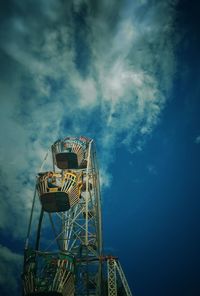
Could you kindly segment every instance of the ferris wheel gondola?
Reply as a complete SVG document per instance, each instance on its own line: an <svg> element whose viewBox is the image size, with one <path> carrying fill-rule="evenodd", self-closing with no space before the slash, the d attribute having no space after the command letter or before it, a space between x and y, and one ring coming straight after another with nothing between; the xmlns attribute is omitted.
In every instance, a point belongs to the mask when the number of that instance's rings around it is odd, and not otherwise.
<svg viewBox="0 0 200 296"><path fill-rule="evenodd" d="M67 137L57 141L51 146L52 156L52 171L39 172L36 179L36 185L27 235L24 255L23 284L23 296L107 296L116 295L118 281L119 276L124 287L125 295L131 296L131 293L123 273L119 264L114 257L107 257L102 255L101 199L100 194L99 174L96 156L95 146L93 140L85 137ZM34 225L38 225L36 231L32 229ZM107 272L103 270L107 265Z"/></svg>

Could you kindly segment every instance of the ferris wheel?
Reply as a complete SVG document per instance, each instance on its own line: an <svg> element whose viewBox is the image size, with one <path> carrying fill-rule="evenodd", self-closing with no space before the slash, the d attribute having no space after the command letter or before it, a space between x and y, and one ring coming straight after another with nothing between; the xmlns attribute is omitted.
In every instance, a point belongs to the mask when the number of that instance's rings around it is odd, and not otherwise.
<svg viewBox="0 0 200 296"><path fill-rule="evenodd" d="M23 296L32 296L53 295L57 296L106 295L110 296L125 295L132 295L124 274L117 258L113 256L105 256L102 252L102 236L101 203L99 175L94 141L88 138L82 136L80 137L67 137L57 141L51 146L52 164L52 170L39 172L36 178L36 183L27 235L24 254L23 285Z"/></svg>

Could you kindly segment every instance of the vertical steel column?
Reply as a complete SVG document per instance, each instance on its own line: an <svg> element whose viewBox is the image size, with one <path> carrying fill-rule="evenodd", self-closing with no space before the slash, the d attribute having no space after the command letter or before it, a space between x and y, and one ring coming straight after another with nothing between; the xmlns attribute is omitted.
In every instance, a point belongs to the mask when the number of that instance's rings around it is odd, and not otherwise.
<svg viewBox="0 0 200 296"><path fill-rule="evenodd" d="M111 258L107 260L107 264L108 280L108 296L117 296L117 284L116 273L116 269L115 260L112 258Z"/></svg>
<svg viewBox="0 0 200 296"><path fill-rule="evenodd" d="M92 141L89 142L88 154L87 161L86 178L86 198L85 211L86 219L85 223L86 225L85 229L86 227L85 240L85 244L87 247L88 243L88 210L89 194L89 171L91 156L91 147Z"/></svg>

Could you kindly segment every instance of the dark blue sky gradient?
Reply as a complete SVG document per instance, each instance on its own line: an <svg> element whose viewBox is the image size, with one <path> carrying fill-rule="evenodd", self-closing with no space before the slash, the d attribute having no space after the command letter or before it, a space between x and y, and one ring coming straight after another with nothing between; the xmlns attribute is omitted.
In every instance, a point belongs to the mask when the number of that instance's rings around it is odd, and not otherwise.
<svg viewBox="0 0 200 296"><path fill-rule="evenodd" d="M177 49L177 71L175 77L172 96L163 113L162 119L142 151L135 154L128 154L126 150L120 149L117 152L116 160L112 168L114 172L113 187L105 194L109 197L104 203L105 245L116 247L116 252L120 257L131 286L137 295L183 295L200 295L200 258L199 254L200 244L200 197L199 177L200 173L200 145L195 143L195 139L200 132L200 118L199 114L200 106L199 93L200 63L199 54L200 50L199 39L200 21L198 17L199 6L192 1L182 1L178 8L177 30L183 34ZM148 164L154 167L152 172L148 172Z"/></svg>
<svg viewBox="0 0 200 296"><path fill-rule="evenodd" d="M119 254L131 281L137 295L198 295L197 291L200 292L199 281L199 249L200 245L199 234L200 227L199 220L199 211L200 207L199 194L199 146L193 142L195 137L191 137L192 131L196 126L183 127L182 114L168 118L167 114L173 114L169 103L162 121L143 151L136 155L130 155L123 151L118 151L115 163L113 167L115 174L113 181L114 186L107 195L113 196L104 205L104 221L106 226L105 245L118 247L115 253ZM154 164L156 172L148 173L147 163ZM179 129L183 132L176 133ZM126 260L128 255L130 259ZM193 294L195 290L197 294Z"/></svg>

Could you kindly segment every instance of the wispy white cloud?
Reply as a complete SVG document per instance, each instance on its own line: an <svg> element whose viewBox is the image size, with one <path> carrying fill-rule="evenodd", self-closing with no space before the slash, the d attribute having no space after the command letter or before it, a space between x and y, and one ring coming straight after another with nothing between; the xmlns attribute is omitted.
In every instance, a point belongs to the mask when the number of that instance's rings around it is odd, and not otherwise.
<svg viewBox="0 0 200 296"><path fill-rule="evenodd" d="M155 166L151 164L150 163L147 167L147 169L149 173L149 174L153 175L157 175L157 170Z"/></svg>
<svg viewBox="0 0 200 296"><path fill-rule="evenodd" d="M101 147L99 155L101 166L101 179L104 186L110 186L112 178L109 167L115 156L115 147L122 144L131 151L141 150L146 137L151 133L158 122L167 98L166 93L171 86L175 64L173 52L173 23L174 11L170 1L151 4L147 1L135 1L127 6L125 2L107 1L102 1L95 4L85 1L76 1L72 3L62 4L58 1L38 1L32 12L25 1L20 4L16 2L21 13L6 19L2 25L7 34L2 37L1 48L15 67L15 74L11 81L3 80L0 86L2 99L1 130L2 145L1 150L1 184L6 187L2 193L6 198L0 200L1 208L0 228L8 228L12 235L23 236L26 228L30 208L35 175L50 144L60 137L68 135L87 135L96 139L97 147ZM89 57L87 63L82 65L81 61L85 61L85 56ZM80 62L76 57L85 52ZM10 224L6 223L6 217L4 213L9 216ZM16 225L14 232L12 224ZM79 70L85 67L85 71Z"/></svg>
<svg viewBox="0 0 200 296"><path fill-rule="evenodd" d="M200 144L200 135L195 138L195 142L196 144Z"/></svg>

